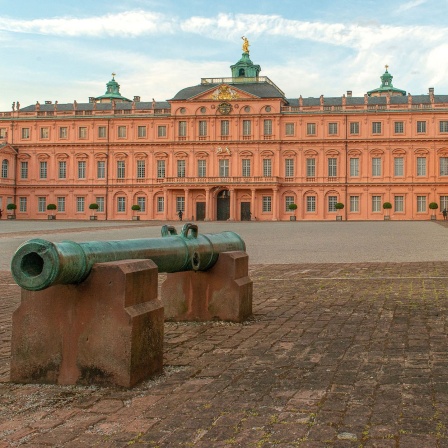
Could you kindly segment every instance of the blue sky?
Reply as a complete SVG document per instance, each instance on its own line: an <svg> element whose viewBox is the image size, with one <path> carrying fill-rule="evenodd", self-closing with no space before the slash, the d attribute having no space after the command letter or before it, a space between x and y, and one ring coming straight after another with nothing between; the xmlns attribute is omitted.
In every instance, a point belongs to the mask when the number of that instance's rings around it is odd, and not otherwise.
<svg viewBox="0 0 448 448"><path fill-rule="evenodd" d="M435 87L435 94L448 94L448 2L444 0L314 0L259 0L255 2L206 0L76 0L0 0L0 47L1 51L0 90L0 111L10 110L12 101L19 101L22 107L40 101L87 102L89 97L102 95L113 71L121 87L121 93L128 98L138 95L145 101L171 99L181 88L198 84L201 77L230 77L230 66L241 58L241 36L246 35L250 42L250 57L254 63L261 65L261 75L269 77L283 90L288 98L328 96L340 96L350 89L357 97L380 85L380 77L387 63L395 86L413 94L427 93L429 87Z"/></svg>

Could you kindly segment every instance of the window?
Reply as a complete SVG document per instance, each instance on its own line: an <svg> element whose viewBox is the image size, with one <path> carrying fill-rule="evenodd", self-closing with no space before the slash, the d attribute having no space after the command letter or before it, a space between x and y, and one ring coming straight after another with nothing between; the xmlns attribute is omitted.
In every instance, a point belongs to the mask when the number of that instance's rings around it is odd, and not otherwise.
<svg viewBox="0 0 448 448"><path fill-rule="evenodd" d="M176 211L178 212L180 211L185 212L185 197L176 197Z"/></svg>
<svg viewBox="0 0 448 448"><path fill-rule="evenodd" d="M206 160L198 160L198 177L202 177L200 178L206 177Z"/></svg>
<svg viewBox="0 0 448 448"><path fill-rule="evenodd" d="M45 212L46 210L46 197L38 197L38 212Z"/></svg>
<svg viewBox="0 0 448 448"><path fill-rule="evenodd" d="M126 198L124 197L117 197L117 212L122 213L124 213L126 210Z"/></svg>
<svg viewBox="0 0 448 448"><path fill-rule="evenodd" d="M249 159L242 159L242 176L245 177L250 177L251 175L251 160Z"/></svg>
<svg viewBox="0 0 448 448"><path fill-rule="evenodd" d="M229 134L229 120L221 120L221 136L228 136Z"/></svg>
<svg viewBox="0 0 448 448"><path fill-rule="evenodd" d="M125 161L117 161L117 178L120 179L124 179L125 177Z"/></svg>
<svg viewBox="0 0 448 448"><path fill-rule="evenodd" d="M106 131L107 133L106 129L108 129L104 126L99 126L98 129L98 138L106 138Z"/></svg>
<svg viewBox="0 0 448 448"><path fill-rule="evenodd" d="M359 134L359 122L350 122L350 134Z"/></svg>
<svg viewBox="0 0 448 448"><path fill-rule="evenodd" d="M186 165L185 160L178 160L177 163L177 177L180 178L184 178L186 174Z"/></svg>
<svg viewBox="0 0 448 448"><path fill-rule="evenodd" d="M79 127L78 132L79 139L86 139L87 137L87 127Z"/></svg>
<svg viewBox="0 0 448 448"><path fill-rule="evenodd" d="M448 174L448 157L441 157L440 160L440 176L447 176Z"/></svg>
<svg viewBox="0 0 448 448"><path fill-rule="evenodd" d="M285 177L294 177L294 159L285 159Z"/></svg>
<svg viewBox="0 0 448 448"><path fill-rule="evenodd" d="M448 211L448 196L440 196L440 209L442 210L447 209Z"/></svg>
<svg viewBox="0 0 448 448"><path fill-rule="evenodd" d="M65 212L66 200L66 198L64 197L57 197L57 211L60 212Z"/></svg>
<svg viewBox="0 0 448 448"><path fill-rule="evenodd" d="M423 213L426 212L426 196L417 196L417 212Z"/></svg>
<svg viewBox="0 0 448 448"><path fill-rule="evenodd" d="M306 199L307 208L307 212L316 212L316 196L307 196Z"/></svg>
<svg viewBox="0 0 448 448"><path fill-rule="evenodd" d="M19 197L19 211L22 212L26 212L27 210L27 198L25 197Z"/></svg>
<svg viewBox="0 0 448 448"><path fill-rule="evenodd" d="M295 203L294 200L294 196L286 196L285 199L285 211L290 212L292 211L289 209L289 205Z"/></svg>
<svg viewBox="0 0 448 448"><path fill-rule="evenodd" d="M270 159L263 159L263 176L266 177L270 177L272 174L272 160Z"/></svg>
<svg viewBox="0 0 448 448"><path fill-rule="evenodd" d="M307 135L316 135L316 124L314 123L307 123Z"/></svg>
<svg viewBox="0 0 448 448"><path fill-rule="evenodd" d="M96 203L98 206L97 212L104 212L105 208L105 198L103 197L96 197Z"/></svg>
<svg viewBox="0 0 448 448"><path fill-rule="evenodd" d="M381 210L381 196L372 196L372 212L380 212Z"/></svg>
<svg viewBox="0 0 448 448"><path fill-rule="evenodd" d="M426 133L426 121L417 121L417 133Z"/></svg>
<svg viewBox="0 0 448 448"><path fill-rule="evenodd" d="M272 208L272 197L270 196L263 196L262 199L262 212L271 212Z"/></svg>
<svg viewBox="0 0 448 448"><path fill-rule="evenodd" d="M336 211L337 196L329 196L328 199L328 211L331 212L336 212L337 210Z"/></svg>
<svg viewBox="0 0 448 448"><path fill-rule="evenodd" d="M30 129L28 128L22 128L21 131L21 138L24 139L29 139L30 137Z"/></svg>
<svg viewBox="0 0 448 448"><path fill-rule="evenodd" d="M355 177L359 176L359 158L350 158L350 176Z"/></svg>
<svg viewBox="0 0 448 448"><path fill-rule="evenodd" d="M250 136L251 134L251 120L243 120L243 136Z"/></svg>
<svg viewBox="0 0 448 448"><path fill-rule="evenodd" d="M86 177L86 162L84 161L78 161L78 179L85 179Z"/></svg>
<svg viewBox="0 0 448 448"><path fill-rule="evenodd" d="M207 136L207 121L201 120L199 122L199 135L200 137L204 137Z"/></svg>
<svg viewBox="0 0 448 448"><path fill-rule="evenodd" d="M64 139L68 138L68 128L66 127L60 127L59 130L59 137L60 139Z"/></svg>
<svg viewBox="0 0 448 448"><path fill-rule="evenodd" d="M381 122L372 122L372 134L381 134L382 130L381 129Z"/></svg>
<svg viewBox="0 0 448 448"><path fill-rule="evenodd" d="M229 159L220 159L219 162L219 176L222 177L228 177L229 175Z"/></svg>
<svg viewBox="0 0 448 448"><path fill-rule="evenodd" d="M306 159L306 176L309 177L315 177L315 158L308 158L310 159Z"/></svg>
<svg viewBox="0 0 448 448"><path fill-rule="evenodd" d="M77 206L77 212L83 213L85 210L85 197L78 197L76 198Z"/></svg>
<svg viewBox="0 0 448 448"><path fill-rule="evenodd" d="M336 177L337 175L337 159L335 158L329 158L328 161L328 177Z"/></svg>
<svg viewBox="0 0 448 448"><path fill-rule="evenodd" d="M381 158L372 158L372 176L381 176Z"/></svg>
<svg viewBox="0 0 448 448"><path fill-rule="evenodd" d="M146 164L144 160L137 160L137 178L140 179L144 179L146 175Z"/></svg>
<svg viewBox="0 0 448 448"><path fill-rule="evenodd" d="M394 131L396 134L400 134L404 133L404 123L401 121L397 122L394 122Z"/></svg>
<svg viewBox="0 0 448 448"><path fill-rule="evenodd" d="M58 175L59 179L66 179L67 169L67 165L66 161L59 161L58 171Z"/></svg>
<svg viewBox="0 0 448 448"><path fill-rule="evenodd" d="M394 176L403 176L404 174L404 158L402 157L395 157L394 160Z"/></svg>
<svg viewBox="0 0 448 448"><path fill-rule="evenodd" d="M293 136L295 133L295 128L294 123L286 123L285 130L285 135L288 136Z"/></svg>
<svg viewBox="0 0 448 448"><path fill-rule="evenodd" d="M329 135L336 135L338 132L338 123L329 123L328 131Z"/></svg>
<svg viewBox="0 0 448 448"><path fill-rule="evenodd" d="M137 197L137 205L141 206L140 207L140 211L142 212L146 212L146 197Z"/></svg>
<svg viewBox="0 0 448 448"><path fill-rule="evenodd" d="M187 122L185 121L180 121L178 125L178 136L181 137L186 137L187 135Z"/></svg>
<svg viewBox="0 0 448 448"><path fill-rule="evenodd" d="M404 212L404 196L400 196L395 196L394 199L394 208L395 212Z"/></svg>
<svg viewBox="0 0 448 448"><path fill-rule="evenodd" d="M138 126L138 138L145 138L147 134L146 131L146 126Z"/></svg>
<svg viewBox="0 0 448 448"><path fill-rule="evenodd" d="M417 176L426 176L426 157L417 157Z"/></svg>
<svg viewBox="0 0 448 448"><path fill-rule="evenodd" d="M160 212L158 213L164 212L164 197L158 197L157 200L157 212Z"/></svg>
<svg viewBox="0 0 448 448"><path fill-rule="evenodd" d="M6 129L7 128L0 128L0 139L5 139L7 134Z"/></svg>
<svg viewBox="0 0 448 448"><path fill-rule="evenodd" d="M40 128L40 138L43 139L48 139L49 137L49 128L45 127L44 128Z"/></svg>
<svg viewBox="0 0 448 448"><path fill-rule="evenodd" d="M97 178L99 179L103 179L105 178L105 174L106 166L105 161L97 161Z"/></svg>
<svg viewBox="0 0 448 448"><path fill-rule="evenodd" d="M22 161L21 164L21 179L27 179L28 177L28 161Z"/></svg>
<svg viewBox="0 0 448 448"><path fill-rule="evenodd" d="M158 126L158 136L159 138L163 138L167 136L167 127L164 125L160 125L162 126Z"/></svg>
<svg viewBox="0 0 448 448"><path fill-rule="evenodd" d="M127 131L126 126L118 126L118 138L126 138Z"/></svg>
<svg viewBox="0 0 448 448"><path fill-rule="evenodd" d="M359 196L350 196L350 212L355 212L355 213L359 212Z"/></svg>
<svg viewBox="0 0 448 448"><path fill-rule="evenodd" d="M40 179L46 179L47 177L47 163L46 161L42 161L40 162L40 166L39 175Z"/></svg>
<svg viewBox="0 0 448 448"><path fill-rule="evenodd" d="M265 118L263 128L265 137L266 136L271 136L272 134L272 120L270 119L266 119Z"/></svg>
<svg viewBox="0 0 448 448"><path fill-rule="evenodd" d="M4 159L2 162L1 177L3 178L7 178L8 176L8 172L9 164L8 160Z"/></svg>
<svg viewBox="0 0 448 448"><path fill-rule="evenodd" d="M157 178L165 178L165 161L163 160L158 160L157 163Z"/></svg>
<svg viewBox="0 0 448 448"><path fill-rule="evenodd" d="M448 132L448 121L440 121L439 126L440 132L443 133Z"/></svg>

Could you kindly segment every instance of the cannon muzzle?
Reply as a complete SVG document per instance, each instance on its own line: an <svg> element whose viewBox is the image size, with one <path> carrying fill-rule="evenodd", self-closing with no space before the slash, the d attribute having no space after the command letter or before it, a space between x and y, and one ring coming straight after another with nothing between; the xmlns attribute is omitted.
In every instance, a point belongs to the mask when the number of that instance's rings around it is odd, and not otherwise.
<svg viewBox="0 0 448 448"><path fill-rule="evenodd" d="M130 259L151 259L157 265L159 272L171 273L191 270L202 271L210 269L217 261L220 253L230 251L245 251L245 243L238 234L228 231L215 234L206 234L198 235L198 229L196 225L188 223L183 226L180 236L172 226L162 226L162 238L153 238L110 241L98 241L79 243L68 241L56 243L41 239L32 239L22 244L17 250L13 257L11 264L11 272L18 285L25 289L34 291L41 290L56 284L78 284L87 278L94 264L98 263Z"/></svg>

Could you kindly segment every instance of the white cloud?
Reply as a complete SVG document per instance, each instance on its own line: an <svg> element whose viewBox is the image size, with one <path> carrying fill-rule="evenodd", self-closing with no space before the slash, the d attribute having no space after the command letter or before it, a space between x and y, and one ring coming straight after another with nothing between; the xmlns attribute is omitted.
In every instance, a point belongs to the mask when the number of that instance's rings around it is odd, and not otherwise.
<svg viewBox="0 0 448 448"><path fill-rule="evenodd" d="M411 1L404 3L398 6L397 11L397 13L405 12L406 11L417 7L427 2L427 0L411 0Z"/></svg>

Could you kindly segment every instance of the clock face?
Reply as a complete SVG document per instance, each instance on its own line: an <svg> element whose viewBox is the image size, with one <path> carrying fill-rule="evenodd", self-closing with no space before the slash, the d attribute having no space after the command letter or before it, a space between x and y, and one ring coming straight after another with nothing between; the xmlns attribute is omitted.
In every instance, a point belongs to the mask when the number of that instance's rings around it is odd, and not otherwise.
<svg viewBox="0 0 448 448"><path fill-rule="evenodd" d="M221 103L218 107L219 112L224 115L225 115L229 114L232 110L232 108L231 104L227 103Z"/></svg>

